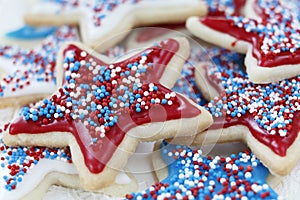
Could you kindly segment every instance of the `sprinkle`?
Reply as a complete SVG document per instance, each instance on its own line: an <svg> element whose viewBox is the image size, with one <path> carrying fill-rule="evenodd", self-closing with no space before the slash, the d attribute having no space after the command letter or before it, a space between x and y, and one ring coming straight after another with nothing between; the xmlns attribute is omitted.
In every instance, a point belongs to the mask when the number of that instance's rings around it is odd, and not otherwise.
<svg viewBox="0 0 300 200"><path fill-rule="evenodd" d="M27 88L34 84L45 83L50 87L45 88L41 88L40 91L35 91L32 89L33 92L38 93L50 93L54 91L46 91L55 87L56 81L56 75L55 71L56 59L57 52L60 47L64 42L69 41L73 41L78 39L75 28L68 26L63 26L57 30L54 34L47 37L42 43L42 44L33 49L24 49L19 47L13 46L0 46L0 58L6 60L10 63L9 68L13 69L13 72L7 75L1 79L0 86L0 97L6 97L10 96L12 92L16 94ZM68 67L65 64L64 67Z"/></svg>
<svg viewBox="0 0 300 200"><path fill-rule="evenodd" d="M245 0L241 0L237 1L233 0L206 0L206 3L209 11L208 16L212 16L235 15L239 15L241 7L245 4Z"/></svg>
<svg viewBox="0 0 300 200"><path fill-rule="evenodd" d="M285 56L287 55L282 53L287 53L293 58L298 59L293 55L299 50L300 44L299 21L299 10L300 4L297 0L281 3L281 0L257 0L254 4L254 10L258 10L259 13L262 20L258 21L253 19L245 18L241 16L227 16L227 20L230 25L242 29L239 33L238 39L247 41L253 44L253 48L256 48L257 52L261 55L261 66L264 66L265 61L270 60L278 60L273 58L281 55ZM295 59L289 59L291 62ZM288 64L294 64L293 62Z"/></svg>
<svg viewBox="0 0 300 200"><path fill-rule="evenodd" d="M1 171L6 172L2 174L2 179L1 183L4 183L3 188L8 191L12 191L18 188L18 185L23 182L23 177L30 173L30 171L34 169L35 165L43 159L52 160L57 160L68 163L72 163L71 155L69 149L65 148L65 149L37 147L10 147L5 145L0 138L0 167Z"/></svg>
<svg viewBox="0 0 300 200"><path fill-rule="evenodd" d="M224 91L220 96L213 99L206 106L206 108L215 118L226 117L226 121L229 122L235 119L251 116L262 130L271 135L277 135L281 137L287 137L291 132L291 126L295 117L294 113L300 109L299 104L300 101L298 89L300 86L300 76L284 80L277 83L263 84L265 85L254 84L248 80L248 75L243 70L241 55L224 50L215 50L216 55L211 57L216 65L212 65L206 66L206 73L212 80L221 81L221 84ZM217 86L216 89L220 89Z"/></svg>
<svg viewBox="0 0 300 200"><path fill-rule="evenodd" d="M24 120L29 121L29 120L41 122L45 124L49 124L58 119L75 120L81 120L92 136L89 144L93 145L97 145L116 124L121 113L142 113L156 105L170 106L177 102L176 93L169 90L158 84L150 83L141 84L147 75L146 73L153 58L157 53L155 49L146 53L139 57L134 58L125 62L121 62L116 65L100 66L96 61L96 59L79 48L74 47L65 51L67 57L64 61L64 66L67 66L65 75L66 83L55 93L51 97L33 105L30 105L30 109L26 106L22 112ZM168 92L170 99L166 102L165 97ZM85 65L80 66L81 60L85 60ZM132 67L136 65L139 66L137 70ZM145 72L141 75L139 71ZM96 129L101 126L101 129ZM96 69L97 73L94 73ZM143 62L138 61L143 60Z"/></svg>
<svg viewBox="0 0 300 200"><path fill-rule="evenodd" d="M193 150L185 146L174 145L163 142L160 150L161 156L165 163L168 163L169 173L168 177L160 182L155 184L147 190L140 192L126 195L126 199L165 199L166 196L169 199L233 199L237 198L241 199L281 199L277 195L266 183L266 179L269 173L267 169L257 160L253 154L247 151L225 158L215 157L217 158L206 157L199 155L198 150ZM252 166L252 162L259 163L251 172L247 171L248 166ZM230 165L237 165L237 170L229 169L225 166ZM217 166L214 169L210 168L210 163L213 163ZM197 160L200 156L203 159L199 162L193 160ZM147 198L144 198L143 194L147 194ZM180 156L175 156L175 151ZM201 174L199 175L193 176L193 174Z"/></svg>

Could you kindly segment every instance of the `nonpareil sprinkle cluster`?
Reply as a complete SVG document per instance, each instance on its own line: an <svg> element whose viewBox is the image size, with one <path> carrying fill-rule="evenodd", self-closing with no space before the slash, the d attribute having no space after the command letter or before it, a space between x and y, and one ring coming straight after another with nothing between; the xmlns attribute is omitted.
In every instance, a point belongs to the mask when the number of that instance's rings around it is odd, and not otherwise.
<svg viewBox="0 0 300 200"><path fill-rule="evenodd" d="M234 16L227 16L228 20L232 22L234 26L238 27L242 29L247 33L255 34L259 38L256 42L256 47L262 55L269 56L275 56L280 53L285 52L295 53L300 46L299 19L300 19L298 9L299 11L299 1L287 1L283 3L278 0L255 0L256 10L259 10L261 19L260 21L255 20L247 18Z"/></svg>
<svg viewBox="0 0 300 200"><path fill-rule="evenodd" d="M277 83L263 84L254 84L248 80L248 75L243 70L243 66L237 63L233 65L228 65L228 61L231 58L236 59L236 61L240 60L239 55L233 56L236 53L230 53L226 54L223 52L222 54L218 55L213 58L215 65L211 65L206 68L208 76L214 81L220 82L224 90L222 94L207 104L206 108L211 112L214 117L226 116L226 120L229 121L247 116L251 116L260 127L272 135L278 134L283 137L288 135L292 128L295 113L300 110L300 94L299 90L300 86L300 76L284 80Z"/></svg>
<svg viewBox="0 0 300 200"><path fill-rule="evenodd" d="M23 177L28 173L38 164L40 160L44 159L53 160L58 160L63 162L72 163L70 151L67 149L59 149L55 148L53 149L41 147L12 147L6 146L0 139L0 159L1 179L0 183L4 182L4 186L0 190L4 189L10 191L16 189L18 185L23 181Z"/></svg>
<svg viewBox="0 0 300 200"><path fill-rule="evenodd" d="M145 191L126 195L127 199L199 199L259 199L278 199L277 195L266 183L266 178L269 172L253 154L247 151L239 153L238 155L233 154L228 157L222 157L216 156L215 158L209 157L204 157L200 149L193 150L185 146L167 144L166 142L163 142L160 150L161 156L165 163L168 164L169 173L168 177L160 182L155 184Z"/></svg>
<svg viewBox="0 0 300 200"><path fill-rule="evenodd" d="M35 82L47 82L55 84L56 80L55 68L56 62L56 56L59 49L62 44L67 41L73 41L77 39L76 29L68 26L63 26L56 31L53 35L51 35L44 40L43 43L36 48L32 49L24 49L20 47L12 46L0 46L0 59L8 62L4 64L1 67L4 71L9 72L0 82L0 96L5 97L9 93L13 92L17 92L27 87Z"/></svg>
<svg viewBox="0 0 300 200"><path fill-rule="evenodd" d="M60 8L59 13L62 12L79 8L87 12L90 19L95 27L98 27L102 25L102 20L106 18L107 14L115 10L118 6L126 4L130 5L131 4L135 4L142 0L94 0L90 1L82 0L46 0L49 2L54 3Z"/></svg>
<svg viewBox="0 0 300 200"><path fill-rule="evenodd" d="M69 120L81 121L89 131L92 138L91 144L97 144L118 121L119 116L125 113L138 113L146 111L158 104L167 106L172 105L176 95L176 92L163 93L157 83L145 83L144 81L151 71L153 67L152 58L157 54L155 48L142 53L138 56L122 62L114 64L105 64L95 58L79 48L66 50L65 55L64 65L65 71L65 84L50 98L37 103L32 107L24 107L22 113L25 120L39 121L44 124L48 124L60 120Z"/></svg>
<svg viewBox="0 0 300 200"><path fill-rule="evenodd" d="M208 15L212 16L221 15L234 15L239 13L239 10L245 2L245 0L206 0L206 3L208 7L209 13Z"/></svg>

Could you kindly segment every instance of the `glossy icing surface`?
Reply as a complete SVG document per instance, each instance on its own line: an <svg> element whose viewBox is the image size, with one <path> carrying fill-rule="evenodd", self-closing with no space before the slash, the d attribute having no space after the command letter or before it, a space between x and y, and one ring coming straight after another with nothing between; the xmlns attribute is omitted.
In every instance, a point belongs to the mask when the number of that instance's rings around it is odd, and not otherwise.
<svg viewBox="0 0 300 200"><path fill-rule="evenodd" d="M159 80L170 60L179 48L177 41L171 39L161 43L157 46L148 49L122 62L111 64L107 64L74 45L67 47L64 52L65 59L64 64L65 70L65 84L50 99L46 99L32 107L27 107L23 109L22 116L11 124L9 130L10 134L28 133L29 134L39 134L56 131L63 132L69 132L73 134L81 150L85 160L85 164L91 172L96 173L101 172L128 131L136 126L152 122L162 122L168 120L193 117L198 115L201 112L180 95L159 84Z"/></svg>
<svg viewBox="0 0 300 200"><path fill-rule="evenodd" d="M238 40L242 40L250 43L253 47L253 55L257 60L259 66L264 67L274 67L282 65L294 64L298 64L300 58L299 49L300 45L299 34L299 11L298 13L299 3L296 1L291 1L282 3L278 0L256 0L253 4L253 8L260 15L261 21L256 20L239 16L228 16L225 18L220 18L208 17L200 20L203 24L217 31L231 35ZM231 45L234 46L235 42Z"/></svg>
<svg viewBox="0 0 300 200"><path fill-rule="evenodd" d="M211 85L220 91L220 96L209 102L206 107L212 114L215 118L213 128L220 128L220 126L228 127L240 124L248 127L251 134L258 140L270 148L272 151L281 156L285 156L288 148L292 145L300 130L299 121L300 114L299 113L300 108L299 103L299 94L300 78L299 76L281 81L279 83L261 84L253 84L248 80L248 76L243 69L242 60L242 56L223 50L219 50L219 54L212 58L216 66L210 65L206 66L206 75ZM225 122L220 118L225 117Z"/></svg>

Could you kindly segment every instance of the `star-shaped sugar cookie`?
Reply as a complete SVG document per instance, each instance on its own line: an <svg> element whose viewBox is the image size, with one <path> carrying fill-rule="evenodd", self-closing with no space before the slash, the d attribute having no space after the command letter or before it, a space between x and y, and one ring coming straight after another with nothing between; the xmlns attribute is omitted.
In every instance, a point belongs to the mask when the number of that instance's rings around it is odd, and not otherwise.
<svg viewBox="0 0 300 200"><path fill-rule="evenodd" d="M154 156L154 165L162 167L167 165L168 170L163 171L159 177L161 181L153 185L147 190L126 195L126 199L213 199L280 199L268 184L266 180L269 172L253 154L247 151L232 155L228 157L203 157L201 149L192 149L185 146L170 144L162 142L158 151Z"/></svg>
<svg viewBox="0 0 300 200"><path fill-rule="evenodd" d="M163 41L132 56L110 64L103 57L79 44L69 44L64 48L58 65L65 70L61 75L64 79L57 83L61 83L60 88L49 98L23 109L22 115L14 120L10 125L4 135L4 141L11 145L36 145L62 147L70 146L73 162L78 170L82 185L85 189L96 190L111 184L119 170L126 164L128 158L134 151L139 141L153 141L164 138L173 138L179 136L192 136L208 127L212 122L211 117L207 111L183 96L170 90L180 73L181 68L189 54L189 46L187 40L183 38L175 38Z"/></svg>
<svg viewBox="0 0 300 200"><path fill-rule="evenodd" d="M190 16L204 16L207 12L205 4L202 0L170 0L166 1L154 0L83 0L59 1L51 0L42 1L42 0L37 3L25 17L25 21L29 24L34 25L52 25L73 24L77 24L80 26L80 30L83 42L88 45L99 51L104 51L123 39L128 31L133 28L139 26L151 25L167 23L183 23Z"/></svg>
<svg viewBox="0 0 300 200"><path fill-rule="evenodd" d="M214 88L215 92L210 94L219 94L204 107L213 115L214 121L213 125L204 133L197 136L195 140L195 144L208 143L223 142L244 141L261 161L273 173L279 175L287 175L297 163L300 157L300 139L299 134L300 128L299 124L300 96L299 92L300 82L300 77L298 76L275 83L265 84L255 84L248 80L248 76L244 70L242 62L243 57L235 53L218 49L220 54L216 54L212 59L215 65L209 64L203 64L202 70L196 71L196 80L202 80L197 82L202 91L208 88L200 86L204 84L209 84L210 88Z"/></svg>
<svg viewBox="0 0 300 200"><path fill-rule="evenodd" d="M41 99L55 91L56 87L56 74L55 70L57 53L62 44L67 41L76 41L78 38L76 28L68 26L59 27L55 33L47 37L41 44L34 48L28 49L19 47L15 45L0 45L0 70L2 74L0 82L0 107L4 107L10 105L24 104Z"/></svg>
<svg viewBox="0 0 300 200"><path fill-rule="evenodd" d="M196 17L192 17L187 20L187 28L196 36L208 42L242 53L246 53L245 64L249 76L249 80L255 83L269 83L293 77L300 74L300 64L299 60L300 54L300 45L299 22L300 16L298 11L300 6L299 1L261 0L248 0L244 9L247 17L239 16L211 17L200 18Z"/></svg>
<svg viewBox="0 0 300 200"><path fill-rule="evenodd" d="M191 37L190 32L186 29L184 24L160 24L162 25L155 26L138 28L130 32L126 40L126 46L130 48L135 48L150 44L160 40L172 37L176 37L180 36ZM217 17L228 15L240 15L241 11L245 4L246 0L205 0L206 6L208 11L207 16L219 16Z"/></svg>
<svg viewBox="0 0 300 200"><path fill-rule="evenodd" d="M10 200L21 199L41 199L48 190L51 185L55 185L64 186L70 188L80 188L80 182L78 177L78 173L72 162L71 154L69 148L64 148L60 149L56 148L36 147L11 147L4 144L2 140L3 131L5 130L7 125L12 118L15 112L17 113L14 108L0 109L1 118L0 121L0 183L0 199L6 199ZM131 175L120 172L111 186L98 191L97 193L116 196L122 196L130 191L136 191L137 187L136 180Z"/></svg>

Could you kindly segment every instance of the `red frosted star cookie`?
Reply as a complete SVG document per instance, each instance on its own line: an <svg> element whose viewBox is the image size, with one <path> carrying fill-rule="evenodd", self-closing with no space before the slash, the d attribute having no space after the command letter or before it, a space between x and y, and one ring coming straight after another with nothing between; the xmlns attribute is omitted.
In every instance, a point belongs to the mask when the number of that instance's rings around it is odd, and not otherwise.
<svg viewBox="0 0 300 200"><path fill-rule="evenodd" d="M60 149L56 148L34 147L28 147L24 146L18 147L11 147L4 144L2 140L3 131L13 118L14 113L20 113L12 108L7 108L5 109L0 109L0 189L0 199L9 199L7 200L21 199L42 198L48 190L51 185L57 185L72 188L80 188L80 183L78 175L78 172L72 163L71 154L69 148L64 148ZM138 186L136 181L131 174L126 173L122 170L116 177L110 186L97 191L93 195L99 196L103 195L122 196L130 191L136 191ZM124 49L117 46L105 53L109 57L116 57L119 55L124 54Z"/></svg>
<svg viewBox="0 0 300 200"><path fill-rule="evenodd" d="M62 1L48 0L44 1L40 0L30 11L25 17L25 21L32 25L51 25L74 24L79 24L83 42L88 45L100 51L103 51L112 46L123 39L128 30L132 29L133 27L168 23L182 23L190 16L204 16L207 12L205 4L202 0L170 0L166 1L154 0L110 0L106 1L92 0L93 1L80 0Z"/></svg>
<svg viewBox="0 0 300 200"><path fill-rule="evenodd" d="M246 54L245 64L247 68L247 72L249 76L249 80L256 83L266 83L278 81L295 76L300 74L300 53L299 15L299 1L290 1L284 4L277 0L248 0L245 9L246 17L238 16L214 17L209 17L201 18L193 17L188 20L186 25L189 30L198 37L204 40L223 47L242 53Z"/></svg>
<svg viewBox="0 0 300 200"><path fill-rule="evenodd" d="M255 84L248 80L248 75L244 72L243 57L239 54L219 49L219 54L216 53L212 60L216 65L206 64L202 65L202 70L196 71L196 77L197 83L203 92L208 87L201 87L201 85L208 84L210 88L214 88L215 92L210 94L218 94L204 107L213 115L214 123L207 131L196 136L194 143L198 145L204 143L227 142L244 141L261 161L273 174L282 175L286 175L290 172L300 159L300 139L299 135L300 127L299 123L300 98L299 93L300 77L298 76L275 83L265 84Z"/></svg>
<svg viewBox="0 0 300 200"><path fill-rule="evenodd" d="M62 86L49 98L23 109L21 116L12 122L5 133L3 138L6 143L12 145L37 145L61 147L70 146L73 162L77 168L84 188L90 190L95 190L111 184L120 168L126 164L128 158L134 151L139 141L152 141L164 138L171 138L179 136L191 136L207 128L212 122L211 117L207 111L183 96L168 89L173 86L180 72L182 66L189 55L189 46L187 40L182 38L165 40L155 46L146 49L130 57L117 62L108 64L104 58L79 44L70 44L65 47L60 58L59 66L64 68L63 81L57 80Z"/></svg>

